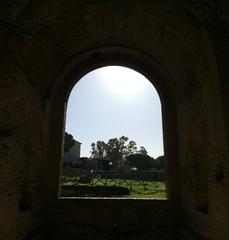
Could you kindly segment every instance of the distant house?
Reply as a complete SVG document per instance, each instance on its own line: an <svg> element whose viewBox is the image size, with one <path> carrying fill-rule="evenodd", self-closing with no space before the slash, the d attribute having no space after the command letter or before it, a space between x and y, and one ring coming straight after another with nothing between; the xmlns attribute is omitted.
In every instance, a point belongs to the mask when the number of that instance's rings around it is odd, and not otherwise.
<svg viewBox="0 0 229 240"><path fill-rule="evenodd" d="M81 147L81 143L75 140L75 142L73 146L71 147L69 151L64 153L64 165L71 165L73 161L76 161L80 159L80 153Z"/></svg>

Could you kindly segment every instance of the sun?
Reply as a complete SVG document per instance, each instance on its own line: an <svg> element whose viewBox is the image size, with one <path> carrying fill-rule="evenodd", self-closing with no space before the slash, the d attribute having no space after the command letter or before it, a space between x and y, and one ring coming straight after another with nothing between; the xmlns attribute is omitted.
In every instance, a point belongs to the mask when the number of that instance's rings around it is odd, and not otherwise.
<svg viewBox="0 0 229 240"><path fill-rule="evenodd" d="M149 83L149 82L144 76L137 72L131 69L125 67L117 66L110 66L108 67L104 67L100 69L100 73L103 79L104 83L107 87L109 91L110 91L114 94L121 96L131 97L139 95L142 91Z"/></svg>

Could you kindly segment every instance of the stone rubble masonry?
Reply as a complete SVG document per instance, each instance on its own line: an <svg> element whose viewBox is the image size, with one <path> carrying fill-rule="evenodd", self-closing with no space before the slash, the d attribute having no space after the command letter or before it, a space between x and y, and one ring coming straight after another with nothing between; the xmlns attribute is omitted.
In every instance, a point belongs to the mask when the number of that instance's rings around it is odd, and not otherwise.
<svg viewBox="0 0 229 240"><path fill-rule="evenodd" d="M228 73L229 45L229 5L226 0L210 1L188 0L162 1L114 0L54 0L43 1L37 0L10 0L0 2L0 184L0 239L20 240L43 226L47 231L43 238L49 235L50 239L70 239L74 236L79 239L90 239L83 227L87 224L111 230L114 224L129 227L168 226L165 231L155 235L146 235L141 238L178 239L177 230L170 226L182 226L209 240L229 240L229 230L229 109L228 105L229 89ZM90 71L92 66L103 66L110 63L102 53L111 51L120 65L133 66L152 80L160 95L162 104L165 150L167 157L167 182L169 201L94 199L58 199L58 188L63 128L63 105L69 90L83 73ZM80 229L69 226L66 222L74 224L84 224ZM185 230L184 239L192 239L192 234ZM103 234L98 234L94 239L110 239ZM122 55L129 56L124 59L118 57Z"/></svg>

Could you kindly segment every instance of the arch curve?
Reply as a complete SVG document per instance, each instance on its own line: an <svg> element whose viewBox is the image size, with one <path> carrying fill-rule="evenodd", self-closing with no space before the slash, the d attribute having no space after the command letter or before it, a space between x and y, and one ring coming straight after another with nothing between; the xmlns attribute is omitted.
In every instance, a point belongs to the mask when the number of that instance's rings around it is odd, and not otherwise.
<svg viewBox="0 0 229 240"><path fill-rule="evenodd" d="M63 153L62 149L65 121L66 103L72 88L84 75L91 71L101 67L112 65L117 65L127 67L137 71L144 75L155 87L161 99L164 140L164 147L166 159L166 186L168 199L171 203L178 204L181 198L179 190L177 187L180 182L179 177L178 141L177 136L177 95L173 80L168 71L158 62L148 55L133 49L122 47L110 46L112 47L104 47L90 50L78 55L71 60L61 72L54 85L50 93L50 99L46 114L46 119L48 119L48 150L48 172L55 171L55 173L47 174L50 178L49 183L47 186L47 199L50 203L56 200L59 195L59 184L60 160Z"/></svg>

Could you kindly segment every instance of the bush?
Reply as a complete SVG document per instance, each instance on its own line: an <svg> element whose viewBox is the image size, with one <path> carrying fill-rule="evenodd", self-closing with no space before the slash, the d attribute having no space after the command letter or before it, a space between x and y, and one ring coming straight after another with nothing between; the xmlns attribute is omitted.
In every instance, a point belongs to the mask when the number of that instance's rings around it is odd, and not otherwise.
<svg viewBox="0 0 229 240"><path fill-rule="evenodd" d="M78 181L78 183L86 184L90 183L91 180L89 176L85 175L84 175L80 176L80 177Z"/></svg>
<svg viewBox="0 0 229 240"><path fill-rule="evenodd" d="M92 197L111 197L118 196L129 195L130 193L129 189L127 187L111 186L82 186L79 185L74 187L75 196L85 197L83 196Z"/></svg>

